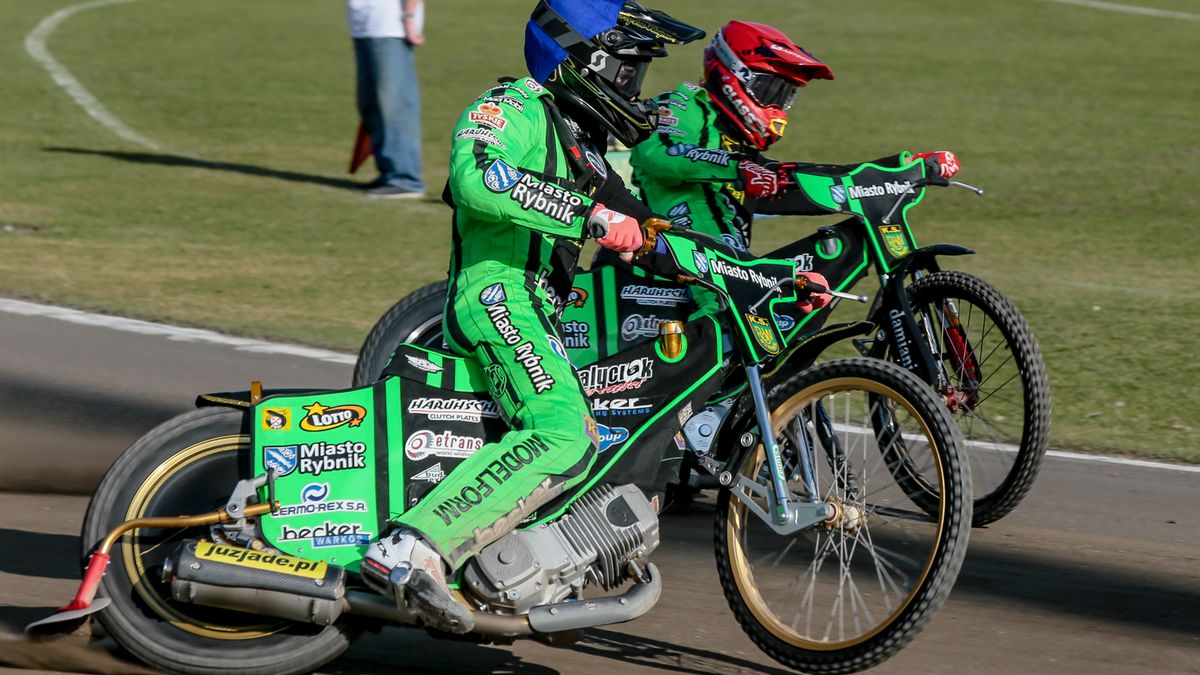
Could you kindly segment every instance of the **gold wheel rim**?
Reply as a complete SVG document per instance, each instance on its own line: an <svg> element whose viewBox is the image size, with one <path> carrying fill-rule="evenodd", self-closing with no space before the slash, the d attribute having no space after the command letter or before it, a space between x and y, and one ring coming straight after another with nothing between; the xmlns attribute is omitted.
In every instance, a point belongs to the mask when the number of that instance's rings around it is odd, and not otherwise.
<svg viewBox="0 0 1200 675"><path fill-rule="evenodd" d="M775 637L794 647L816 651L833 651L853 647L869 640L891 624L912 602L915 596L924 586L940 547L948 505L943 490L938 490L938 518L934 541L917 581L907 595L887 617L870 630L853 639L840 641L820 641L808 639L795 633L772 611L758 589L739 534L747 516L755 518L737 497L730 497L727 517L726 538L733 577L739 592L755 619ZM933 450L934 462L941 486L946 484L945 471L941 461L940 451L925 419L918 415L908 400L892 389L876 381L859 378L847 377L823 381L801 390L784 402L772 415L773 429L778 432L794 412L802 408L801 403L813 400L817 394L824 395L852 389L862 390L886 396L901 403L914 420L918 421ZM765 457L761 443L751 461L746 462L743 476L754 477Z"/></svg>
<svg viewBox="0 0 1200 675"><path fill-rule="evenodd" d="M198 636L223 640L247 640L269 636L289 627L289 623L237 627L221 626L201 622L180 612L168 604L143 580L147 578L142 561L142 548L139 532L135 530L123 536L122 561L135 590L151 610L178 629ZM125 521L143 517L151 499L167 481L185 467L195 462L223 452L234 452L249 446L250 438L246 435L227 435L208 439L184 448L159 465L138 487L125 514Z"/></svg>

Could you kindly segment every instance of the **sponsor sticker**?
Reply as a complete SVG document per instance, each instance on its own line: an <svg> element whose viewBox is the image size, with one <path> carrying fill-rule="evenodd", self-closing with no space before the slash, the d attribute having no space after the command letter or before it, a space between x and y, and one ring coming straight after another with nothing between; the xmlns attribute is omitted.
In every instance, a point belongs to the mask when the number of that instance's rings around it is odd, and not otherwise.
<svg viewBox="0 0 1200 675"><path fill-rule="evenodd" d="M583 152L588 162L590 167L603 179L607 178L608 173L605 161L601 156L592 150L588 149Z"/></svg>
<svg viewBox="0 0 1200 675"><path fill-rule="evenodd" d="M809 272L814 270L815 262L814 255L807 253L803 253L796 256L792 259L796 264L797 271L802 272Z"/></svg>
<svg viewBox="0 0 1200 675"><path fill-rule="evenodd" d="M262 428L265 430L289 430L291 427L291 409L287 408L263 408L262 413Z"/></svg>
<svg viewBox="0 0 1200 675"><path fill-rule="evenodd" d="M566 349L561 340L555 336L547 335L546 337L549 345L552 352L569 361L569 358Z"/></svg>
<svg viewBox="0 0 1200 675"><path fill-rule="evenodd" d="M894 257L901 257L909 253L911 249L905 239L902 227L899 225L885 225L878 228L887 249Z"/></svg>
<svg viewBox="0 0 1200 675"><path fill-rule="evenodd" d="M833 202L837 204L846 204L847 198L845 187L841 185L833 185L829 187L830 192L830 196Z"/></svg>
<svg viewBox="0 0 1200 675"><path fill-rule="evenodd" d="M285 524L281 528L278 541L303 541L308 540L314 548L329 548L367 545L371 539L372 533L363 531L363 525L359 523L338 524L327 520L322 524L311 527L303 527L295 528Z"/></svg>
<svg viewBox="0 0 1200 675"><path fill-rule="evenodd" d="M577 371L587 396L617 393L639 388L653 377L653 360L648 357L641 357L628 362L610 365L596 364Z"/></svg>
<svg viewBox="0 0 1200 675"><path fill-rule="evenodd" d="M632 341L642 337L657 337L659 325L668 320L651 315L630 314L621 324L621 338L626 341Z"/></svg>
<svg viewBox="0 0 1200 675"><path fill-rule="evenodd" d="M598 449L601 441L599 426L593 417L586 415L584 417L584 422L585 434L592 442L593 447Z"/></svg>
<svg viewBox="0 0 1200 675"><path fill-rule="evenodd" d="M780 346L778 342L767 318L746 313L745 316L755 339L762 348L770 354L776 354L780 352Z"/></svg>
<svg viewBox="0 0 1200 675"><path fill-rule="evenodd" d="M274 471L277 478L288 475L294 471L298 463L299 445L289 445L287 446L264 446L263 453L264 469Z"/></svg>
<svg viewBox="0 0 1200 675"><path fill-rule="evenodd" d="M310 483L301 492L301 504L284 505L270 515L274 518L284 518L296 516L339 512L364 513L368 510L366 502L361 500L326 500L330 492L328 483Z"/></svg>
<svg viewBox="0 0 1200 675"><path fill-rule="evenodd" d="M568 321L561 324L561 328L563 332L565 346L569 349L587 349L591 347L590 342L590 328L587 323L580 321Z"/></svg>
<svg viewBox="0 0 1200 675"><path fill-rule="evenodd" d="M581 308L586 304L590 294L585 289L578 287L572 287L566 299L566 305L572 306L577 308Z"/></svg>
<svg viewBox="0 0 1200 675"><path fill-rule="evenodd" d="M620 297L625 300L631 300L640 305L653 306L677 306L690 300L690 296L687 288L677 287L659 287L637 284L623 286L620 292Z"/></svg>
<svg viewBox="0 0 1200 675"><path fill-rule="evenodd" d="M593 414L607 416L622 416L646 414L652 410L652 404L634 396L633 398L618 398L592 399L591 404Z"/></svg>
<svg viewBox="0 0 1200 675"><path fill-rule="evenodd" d="M787 331L793 328L796 322L793 318L787 315L779 314L773 314L778 328L782 331Z"/></svg>
<svg viewBox="0 0 1200 675"><path fill-rule="evenodd" d="M494 132L488 129L479 127L473 127L460 130L455 134L455 139L468 139L481 142L501 148L506 148L503 142L496 136Z"/></svg>
<svg viewBox="0 0 1200 675"><path fill-rule="evenodd" d="M713 260L711 264L711 270L715 273L727 278L735 278L745 281L753 282L760 287L766 289L770 289L776 287L777 283L775 279L763 275L748 267L744 267L730 264L723 260L718 258Z"/></svg>
<svg viewBox="0 0 1200 675"><path fill-rule="evenodd" d="M483 289L480 294L479 299L482 304L489 306L504 302L507 300L506 294L502 283L495 283Z"/></svg>
<svg viewBox="0 0 1200 675"><path fill-rule="evenodd" d="M446 475L442 468L442 464L440 462L412 476L412 480L423 481L436 484L443 480Z"/></svg>
<svg viewBox="0 0 1200 675"><path fill-rule="evenodd" d="M405 354L405 356L408 363L416 369L431 373L438 373L442 372L443 368L426 359Z"/></svg>
<svg viewBox="0 0 1200 675"><path fill-rule="evenodd" d="M469 112L468 117L470 122L498 130L503 130L509 121L503 117L503 109L493 103L485 102L479 105L477 109Z"/></svg>
<svg viewBox="0 0 1200 675"><path fill-rule="evenodd" d="M508 192L510 199L520 205L523 210L540 213L564 224L571 224L583 208L583 199L569 191L552 184L538 180L527 174L523 174Z"/></svg>
<svg viewBox="0 0 1200 675"><path fill-rule="evenodd" d="M366 415L366 410L363 406L353 405L324 406L318 402L302 407L308 413L301 421L299 426L302 430L310 432L320 432L335 429L343 426L356 427L360 426Z"/></svg>
<svg viewBox="0 0 1200 675"><path fill-rule="evenodd" d="M501 160L497 159L485 169L483 177L484 182L489 191L496 193L503 193L512 188L524 174Z"/></svg>
<svg viewBox="0 0 1200 675"><path fill-rule="evenodd" d="M897 181L887 181L882 185L867 185L861 186L857 185L851 186L846 190L847 197L858 199L886 196L897 196L911 192L912 183L908 181L901 182Z"/></svg>
<svg viewBox="0 0 1200 675"><path fill-rule="evenodd" d="M524 86L528 89L533 92L538 93L542 92L544 89L537 81L531 78L526 78L524 81Z"/></svg>
<svg viewBox="0 0 1200 675"><path fill-rule="evenodd" d="M492 400L471 398L457 399L449 399L434 397L420 397L409 400L407 410L411 414L422 415L433 421L461 421L478 423L484 418L498 418L498 411L496 403Z"/></svg>
<svg viewBox="0 0 1200 675"><path fill-rule="evenodd" d="M524 112L524 102L512 96L500 95L492 95L485 98L484 101L490 103L503 103L508 105L520 112Z"/></svg>
<svg viewBox="0 0 1200 675"><path fill-rule="evenodd" d="M348 441L339 443L318 442L314 443L283 446L264 446L264 468L276 470L277 477L288 475L298 469L301 474L318 476L323 473L366 468L365 455L367 448L365 443Z"/></svg>
<svg viewBox="0 0 1200 675"><path fill-rule="evenodd" d="M209 541L201 540L196 544L196 558L248 568L282 573L312 579L319 579L325 577L327 570L327 563L282 555L260 552L249 549L215 544Z"/></svg>
<svg viewBox="0 0 1200 675"><path fill-rule="evenodd" d="M748 248L739 234L729 233L721 234L722 241L732 249L742 252L748 252Z"/></svg>
<svg viewBox="0 0 1200 675"><path fill-rule="evenodd" d="M681 216L690 214L690 207L688 203L682 202L670 208L667 214L668 218L675 218Z"/></svg>
<svg viewBox="0 0 1200 675"><path fill-rule="evenodd" d="M474 436L458 435L450 431L438 433L428 430L420 430L409 437L405 444L405 454L410 460L419 461L433 455L449 458L468 458L484 444L483 439Z"/></svg>
<svg viewBox="0 0 1200 675"><path fill-rule="evenodd" d="M693 251L693 261L698 271L702 274L707 274L709 271L709 264L708 259L705 253L701 251Z"/></svg>
<svg viewBox="0 0 1200 675"><path fill-rule="evenodd" d="M702 148L694 144L676 144L668 147L666 152L670 156L682 156L693 162L703 162L725 167L729 166L732 157L729 152L717 149Z"/></svg>
<svg viewBox="0 0 1200 675"><path fill-rule="evenodd" d="M597 424L599 436L599 443L598 452L602 453L613 447L626 441L630 435L628 429L623 427L611 427L601 424Z"/></svg>

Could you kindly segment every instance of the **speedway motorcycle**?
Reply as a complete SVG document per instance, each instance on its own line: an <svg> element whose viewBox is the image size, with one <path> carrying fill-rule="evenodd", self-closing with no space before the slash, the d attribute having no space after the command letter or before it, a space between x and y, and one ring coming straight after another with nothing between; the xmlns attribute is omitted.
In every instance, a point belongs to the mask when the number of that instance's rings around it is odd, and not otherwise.
<svg viewBox="0 0 1200 675"><path fill-rule="evenodd" d="M796 262L787 258L754 258L693 232L665 233L667 221L650 221L646 246L658 246L660 266L679 280L713 290L724 304L722 322L710 316L665 324L657 338L624 347L577 372L595 415L582 421L598 447L595 465L578 487L540 502L515 530L490 542L453 573L453 589L474 612L474 640L506 644L520 638L569 643L585 628L633 620L650 610L662 594L662 573L649 559L664 535L653 499L672 439L682 435L699 465L722 486L715 517L715 551L722 590L738 622L757 645L781 663L805 671L854 672L884 661L915 636L944 602L966 555L972 502L970 476L956 427L944 404L917 377L886 361L858 357L809 366L828 345L873 330L866 322L835 325L787 345L774 314L797 298ZM488 392L494 380L474 360L406 343L371 385L340 391L262 390L201 395L196 410L164 423L131 446L110 469L92 498L81 533L88 562L76 599L58 614L28 627L31 635L67 629L94 614L110 636L144 662L172 672L306 672L338 656L362 630L383 624L420 625L406 605L368 591L357 574L366 550L391 519L418 505L451 515L487 498L470 480L458 499L425 505L420 500L467 456L505 433L505 417ZM522 469L535 444L500 457L493 478ZM480 302L504 303L504 293L484 291Z"/></svg>
<svg viewBox="0 0 1200 675"><path fill-rule="evenodd" d="M872 336L856 341L861 354L894 361L934 387L954 415L966 440L975 483L974 526L995 522L1013 510L1030 490L1048 446L1051 403L1045 364L1031 329L1014 304L990 283L964 272L942 270L939 257L973 254L972 249L946 243L920 247L908 222L908 211L923 200L927 186L954 186L982 193L978 188L940 178L921 161L896 169L865 163L848 172L812 175L812 166L794 175L797 189L820 211L850 216L767 255L793 259L801 272L822 272L835 290L848 291L873 271L879 285L866 318L878 328ZM652 278L633 267L617 263L579 273L562 316L564 338L573 363L583 367L629 343L653 338L658 323L689 317L695 309L686 287ZM395 346L402 342L436 345L442 344L441 317L446 290L445 281L429 284L398 302L376 323L361 348L354 375L356 386L375 381ZM775 316L788 344L821 327L834 306L804 316L792 308L782 308ZM675 219L677 229L687 216Z"/></svg>

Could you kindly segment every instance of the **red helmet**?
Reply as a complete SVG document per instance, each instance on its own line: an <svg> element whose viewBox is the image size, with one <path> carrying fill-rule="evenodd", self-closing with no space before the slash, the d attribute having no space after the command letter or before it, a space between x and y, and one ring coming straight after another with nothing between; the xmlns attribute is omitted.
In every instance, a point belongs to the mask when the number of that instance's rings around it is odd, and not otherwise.
<svg viewBox="0 0 1200 675"><path fill-rule="evenodd" d="M758 149L765 149L783 136L787 123L787 111L793 103L796 87L803 86L811 79L835 79L830 68L775 28L759 23L731 21L720 29L704 53L704 85L713 101Z"/></svg>

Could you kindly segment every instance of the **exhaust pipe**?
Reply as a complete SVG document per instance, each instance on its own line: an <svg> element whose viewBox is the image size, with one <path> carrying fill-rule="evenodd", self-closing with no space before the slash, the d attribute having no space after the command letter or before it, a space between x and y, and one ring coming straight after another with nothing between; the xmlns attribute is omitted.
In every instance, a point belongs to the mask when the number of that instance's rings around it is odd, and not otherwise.
<svg viewBox="0 0 1200 675"><path fill-rule="evenodd" d="M417 623L415 614L379 595L346 590L346 569L322 562L188 539L164 565L163 580L170 585L173 597L178 601L321 625L330 625L346 613L365 616L401 625ZM535 607L525 616L498 615L488 612L475 612L475 633L500 638L530 637L554 642L583 628L626 622L642 616L656 604L662 589L661 575L655 565L647 564L644 579L623 594L591 600L571 601Z"/></svg>
<svg viewBox="0 0 1200 675"><path fill-rule="evenodd" d="M343 568L305 559L194 540L183 542L176 555L164 564L163 580L170 585L173 597L178 601L322 625L332 625L349 607L345 589L346 572Z"/></svg>

